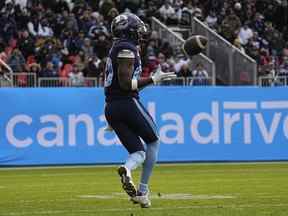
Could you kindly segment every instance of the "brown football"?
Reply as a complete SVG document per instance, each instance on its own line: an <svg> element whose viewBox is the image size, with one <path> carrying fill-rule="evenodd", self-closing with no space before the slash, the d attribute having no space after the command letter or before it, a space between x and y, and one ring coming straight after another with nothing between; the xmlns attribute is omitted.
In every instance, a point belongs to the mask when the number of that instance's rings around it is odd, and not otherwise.
<svg viewBox="0 0 288 216"><path fill-rule="evenodd" d="M186 55L189 55L187 56L191 57L198 54L202 51L206 49L208 42L208 41L207 37L200 35L194 35L185 40L185 41L183 45L183 49Z"/></svg>

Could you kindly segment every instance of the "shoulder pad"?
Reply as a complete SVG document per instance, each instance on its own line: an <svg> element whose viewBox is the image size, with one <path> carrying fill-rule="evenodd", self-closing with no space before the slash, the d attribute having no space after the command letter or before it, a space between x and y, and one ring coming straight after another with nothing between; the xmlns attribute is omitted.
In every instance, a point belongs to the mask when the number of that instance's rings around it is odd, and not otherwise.
<svg viewBox="0 0 288 216"><path fill-rule="evenodd" d="M117 56L119 58L135 58L135 55L133 51L128 49L124 49L120 51L119 52Z"/></svg>

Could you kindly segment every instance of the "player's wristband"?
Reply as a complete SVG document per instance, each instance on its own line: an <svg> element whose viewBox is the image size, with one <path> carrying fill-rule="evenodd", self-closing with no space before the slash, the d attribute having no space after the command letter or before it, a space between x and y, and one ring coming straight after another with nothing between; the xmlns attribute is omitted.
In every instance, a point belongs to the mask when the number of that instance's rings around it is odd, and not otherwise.
<svg viewBox="0 0 288 216"><path fill-rule="evenodd" d="M136 79L132 79L131 82L131 89L134 90L138 90L138 80Z"/></svg>

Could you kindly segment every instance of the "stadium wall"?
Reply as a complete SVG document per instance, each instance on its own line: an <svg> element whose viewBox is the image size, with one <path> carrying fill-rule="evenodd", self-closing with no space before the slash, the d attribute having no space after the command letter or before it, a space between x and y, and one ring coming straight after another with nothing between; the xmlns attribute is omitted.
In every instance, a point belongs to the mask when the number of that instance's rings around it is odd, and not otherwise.
<svg viewBox="0 0 288 216"><path fill-rule="evenodd" d="M142 102L148 109L158 126L161 145L159 160L163 162L185 161L251 161L274 160L288 160L288 99L287 88L229 87L207 87L203 88L191 87L150 87L141 93ZM103 113L104 105L103 89L95 88L11 89L1 88L0 93L1 106L0 111L0 166L15 165L41 165L121 163L127 154L114 133L104 131L106 124Z"/></svg>

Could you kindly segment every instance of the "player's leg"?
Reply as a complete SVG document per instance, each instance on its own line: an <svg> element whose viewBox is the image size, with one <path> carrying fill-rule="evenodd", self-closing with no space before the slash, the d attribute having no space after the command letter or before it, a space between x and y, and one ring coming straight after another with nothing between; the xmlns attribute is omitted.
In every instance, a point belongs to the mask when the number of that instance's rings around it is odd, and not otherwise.
<svg viewBox="0 0 288 216"><path fill-rule="evenodd" d="M143 165L143 168L140 181L139 188L138 187L139 192L144 193L144 194L148 192L149 192L148 184L155 164L157 162L159 147L159 142L158 140L156 141L151 143L147 143L146 154L146 158Z"/></svg>
<svg viewBox="0 0 288 216"><path fill-rule="evenodd" d="M105 107L105 112L106 118L109 123L112 127L115 132L123 145L129 153L129 155L124 165L124 166L119 167L118 172L121 178L122 186L128 195L132 197L136 195L136 189L133 183L132 178L131 171L135 169L140 165L142 165L145 159L145 152L144 147L139 137L124 123L123 123L119 117L119 107L122 106L118 104L113 106L110 104ZM118 112L115 112L115 107L118 107Z"/></svg>
<svg viewBox="0 0 288 216"><path fill-rule="evenodd" d="M146 154L146 158L144 162L140 181L137 192L137 196L131 200L137 203L140 203L142 208L148 208L151 206L151 202L149 198L149 181L155 164L157 160L159 145L159 141L154 141L156 142L148 143L147 145Z"/></svg>
<svg viewBox="0 0 288 216"><path fill-rule="evenodd" d="M139 186L138 191L138 195L133 200L140 203L142 207L150 207L151 203L148 196L149 192L149 186L148 188L150 178L155 164L156 163L159 149L159 141L156 126L152 118L147 111L139 101L135 99L134 101L137 115L134 117L135 121L133 121L133 128L135 128L138 135L145 141L146 145L146 158L144 162Z"/></svg>
<svg viewBox="0 0 288 216"><path fill-rule="evenodd" d="M129 155L124 165L119 167L118 170L118 174L120 175L123 189L125 190L128 195L132 197L136 196L136 188L133 182L132 177L131 171L135 169L139 166L142 165L145 159L145 152L144 147L140 140L125 124L121 123L112 123L111 125L117 135L122 143L129 153Z"/></svg>

